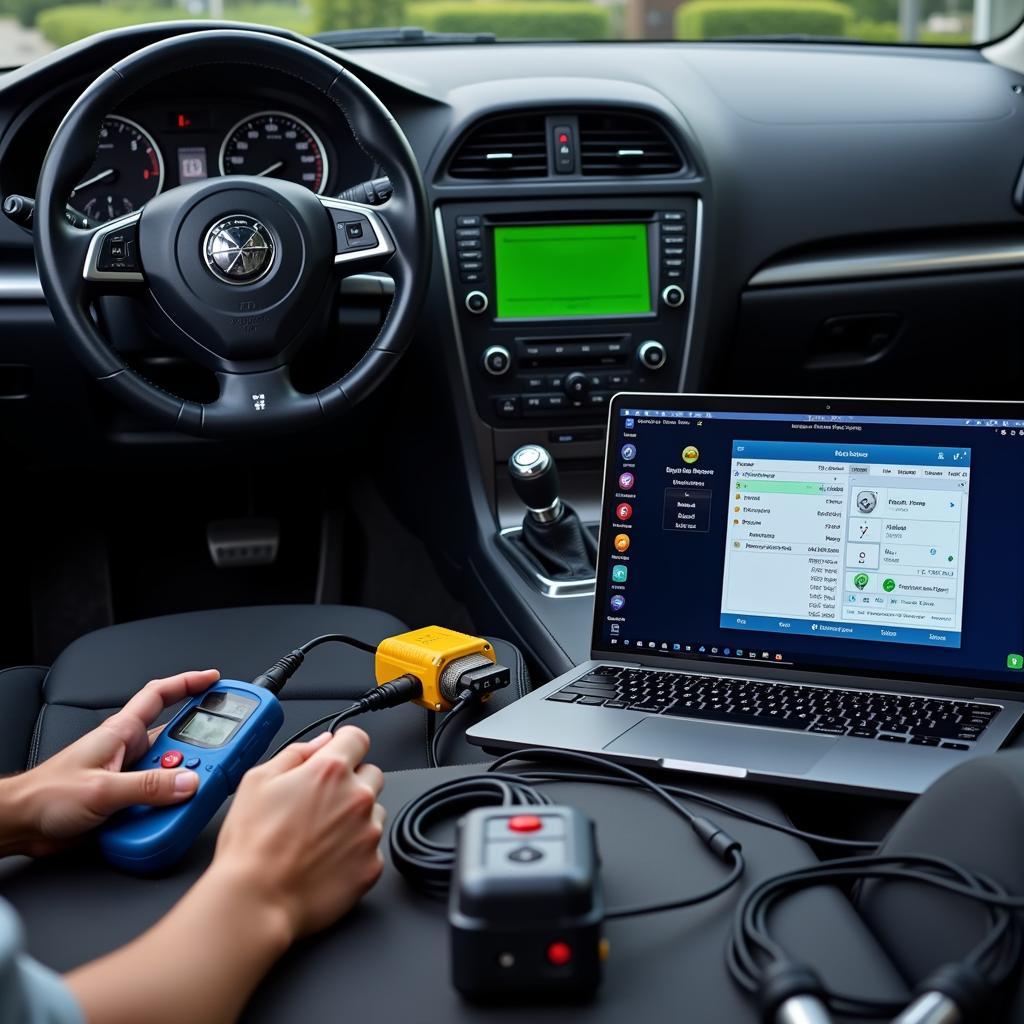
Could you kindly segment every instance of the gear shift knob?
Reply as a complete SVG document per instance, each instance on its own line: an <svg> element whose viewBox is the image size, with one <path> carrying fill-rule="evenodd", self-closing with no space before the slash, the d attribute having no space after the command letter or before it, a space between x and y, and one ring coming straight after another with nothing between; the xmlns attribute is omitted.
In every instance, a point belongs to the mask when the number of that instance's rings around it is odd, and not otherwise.
<svg viewBox="0 0 1024 1024"><path fill-rule="evenodd" d="M528 444L517 449L508 460L509 472L514 489L529 511L530 518L539 523L551 523L561 518L563 507L559 495L559 481L554 459L548 451L540 445Z"/></svg>

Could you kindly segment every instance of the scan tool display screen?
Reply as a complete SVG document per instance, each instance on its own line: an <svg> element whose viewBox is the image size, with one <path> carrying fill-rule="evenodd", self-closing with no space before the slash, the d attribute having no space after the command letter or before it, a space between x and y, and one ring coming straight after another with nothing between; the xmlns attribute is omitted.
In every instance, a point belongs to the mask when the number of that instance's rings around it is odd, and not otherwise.
<svg viewBox="0 0 1024 1024"><path fill-rule="evenodd" d="M581 317L606 317L652 313L652 301L647 223L609 223L520 226L500 226L493 229L497 315L498 319L551 319Z"/></svg>
<svg viewBox="0 0 1024 1024"><path fill-rule="evenodd" d="M179 738L203 747L215 747L224 744L239 725L237 721L197 709L182 725L176 732L175 738Z"/></svg>

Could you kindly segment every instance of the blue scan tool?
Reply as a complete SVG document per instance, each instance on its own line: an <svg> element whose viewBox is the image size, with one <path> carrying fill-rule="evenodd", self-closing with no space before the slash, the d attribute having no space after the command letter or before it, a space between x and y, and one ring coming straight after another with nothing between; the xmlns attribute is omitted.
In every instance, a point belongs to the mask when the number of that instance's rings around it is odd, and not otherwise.
<svg viewBox="0 0 1024 1024"><path fill-rule="evenodd" d="M199 776L199 785L192 797L174 806L158 807L134 806L116 814L100 832L100 847L107 860L116 867L138 875L164 871L180 860L225 800L236 789L244 772L260 759L283 722L283 712L277 697L268 689L233 680L224 680L189 701L174 717L147 752L130 770L189 768Z"/></svg>

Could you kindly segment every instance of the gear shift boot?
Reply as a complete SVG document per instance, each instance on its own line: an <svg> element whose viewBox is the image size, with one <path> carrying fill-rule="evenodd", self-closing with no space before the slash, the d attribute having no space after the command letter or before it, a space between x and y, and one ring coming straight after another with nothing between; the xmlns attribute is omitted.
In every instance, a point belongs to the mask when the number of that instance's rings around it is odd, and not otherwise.
<svg viewBox="0 0 1024 1024"><path fill-rule="evenodd" d="M527 507L517 553L529 561L536 573L555 581L587 580L594 577L596 561L596 542L591 531L585 527L574 510L560 500L557 469L550 453L540 445L526 445L514 452L509 461L510 478L517 493Z"/></svg>

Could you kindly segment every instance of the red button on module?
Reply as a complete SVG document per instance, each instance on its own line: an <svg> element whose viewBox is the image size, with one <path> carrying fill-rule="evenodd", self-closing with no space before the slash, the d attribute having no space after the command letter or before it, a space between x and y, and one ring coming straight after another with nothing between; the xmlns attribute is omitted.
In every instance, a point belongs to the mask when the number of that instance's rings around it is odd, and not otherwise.
<svg viewBox="0 0 1024 1024"><path fill-rule="evenodd" d="M172 750L165 753L161 758L160 763L163 768L176 768L183 762L183 755L180 751Z"/></svg>
<svg viewBox="0 0 1024 1024"><path fill-rule="evenodd" d="M542 829L542 823L540 818L534 815L517 815L508 820L508 829L515 832L534 832Z"/></svg>
<svg viewBox="0 0 1024 1024"><path fill-rule="evenodd" d="M565 942L557 941L552 943L548 946L547 953L547 958L550 963L555 966L563 966L569 963L572 958L572 948Z"/></svg>

